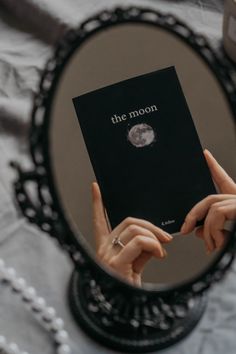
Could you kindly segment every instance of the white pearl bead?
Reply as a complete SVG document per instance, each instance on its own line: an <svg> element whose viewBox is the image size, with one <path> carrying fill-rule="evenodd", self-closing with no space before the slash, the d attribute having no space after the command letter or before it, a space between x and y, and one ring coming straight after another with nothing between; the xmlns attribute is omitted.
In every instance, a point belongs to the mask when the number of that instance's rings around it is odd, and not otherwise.
<svg viewBox="0 0 236 354"><path fill-rule="evenodd" d="M14 279L12 282L12 287L14 290L22 292L25 289L26 283L25 279L21 278L16 278L18 279Z"/></svg>
<svg viewBox="0 0 236 354"><path fill-rule="evenodd" d="M65 344L61 345L58 347L58 349L57 354L69 354L71 353L71 349L70 349L69 345Z"/></svg>
<svg viewBox="0 0 236 354"><path fill-rule="evenodd" d="M43 313L43 318L47 320L51 320L55 318L56 314L56 312L54 308L52 307L49 307L45 308L45 309Z"/></svg>
<svg viewBox="0 0 236 354"><path fill-rule="evenodd" d="M60 331L56 333L55 338L56 342L59 343L63 344L67 342L68 338L68 333L64 330L60 330Z"/></svg>
<svg viewBox="0 0 236 354"><path fill-rule="evenodd" d="M22 297L30 303L31 309L38 311L35 315L35 317L39 316L40 321L47 325L46 329L50 331L53 330L56 332L54 338L58 344L57 353L60 354L70 354L71 350L67 342L69 337L67 332L63 329L64 327L64 321L60 318L56 318L56 310L52 307L47 307L46 302L42 297L37 297L36 290L32 287L26 287L26 281L22 278L16 278L16 272L14 268L5 268L5 263L0 257L0 278L9 282L13 290L20 292L22 292ZM21 352L18 347L17 344L13 343L7 344L5 337L0 335L0 350L8 353L9 354L29 354L25 351ZM49 323L45 322L48 321Z"/></svg>
<svg viewBox="0 0 236 354"><path fill-rule="evenodd" d="M46 302L44 298L40 297L38 297L34 299L33 302L32 306L35 310L39 311L43 311L44 310L46 306Z"/></svg>
<svg viewBox="0 0 236 354"><path fill-rule="evenodd" d="M19 354L20 352L18 347L17 344L14 343L10 343L8 346L7 352L10 354Z"/></svg>
<svg viewBox="0 0 236 354"><path fill-rule="evenodd" d="M27 300L31 301L34 300L35 296L36 298L36 290L32 287L28 287L30 288L25 289L23 293L23 297Z"/></svg>
<svg viewBox="0 0 236 354"><path fill-rule="evenodd" d="M57 331L59 331L63 329L64 327L64 321L60 318L56 318L56 319L52 321L51 325L51 329Z"/></svg>
<svg viewBox="0 0 236 354"><path fill-rule="evenodd" d="M3 270L3 278L6 280L11 282L15 280L16 274L16 272L14 268L5 268L7 269Z"/></svg>

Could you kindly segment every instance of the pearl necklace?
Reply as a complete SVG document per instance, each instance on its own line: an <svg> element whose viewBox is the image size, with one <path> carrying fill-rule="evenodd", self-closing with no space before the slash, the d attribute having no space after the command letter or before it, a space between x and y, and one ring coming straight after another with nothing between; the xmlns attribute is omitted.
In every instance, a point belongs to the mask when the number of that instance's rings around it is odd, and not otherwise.
<svg viewBox="0 0 236 354"><path fill-rule="evenodd" d="M68 343L69 339L68 334L64 329L64 321L60 318L56 316L56 310L52 307L48 307L44 298L38 296L35 289L27 285L25 279L16 277L16 272L14 268L7 268L4 261L0 258L0 280L6 284L10 285L12 291L20 295L27 308L29 309L40 324L51 334L56 345L56 350L57 354L70 354L71 352L70 347ZM7 344L6 340L4 336L0 336L0 354L28 354L27 352L19 350L18 346L14 343Z"/></svg>

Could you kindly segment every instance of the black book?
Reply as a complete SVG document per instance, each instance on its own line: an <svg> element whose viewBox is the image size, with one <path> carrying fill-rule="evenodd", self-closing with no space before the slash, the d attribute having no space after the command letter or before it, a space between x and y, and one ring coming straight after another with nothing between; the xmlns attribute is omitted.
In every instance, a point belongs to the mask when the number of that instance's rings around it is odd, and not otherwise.
<svg viewBox="0 0 236 354"><path fill-rule="evenodd" d="M164 69L129 79L85 94L73 99L74 104L83 135L95 174L102 193L103 200L112 228L129 216L148 220L166 231L170 233L178 232L187 214L194 205L208 195L216 192L191 115L174 67L169 67Z"/></svg>

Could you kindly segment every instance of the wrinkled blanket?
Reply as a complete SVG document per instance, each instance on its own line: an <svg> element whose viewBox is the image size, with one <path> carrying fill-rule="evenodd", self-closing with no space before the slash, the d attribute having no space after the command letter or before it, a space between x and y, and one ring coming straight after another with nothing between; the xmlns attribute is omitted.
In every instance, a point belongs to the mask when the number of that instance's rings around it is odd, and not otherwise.
<svg viewBox="0 0 236 354"><path fill-rule="evenodd" d="M27 137L30 121L30 112L32 104L32 95L36 92L42 70L46 61L51 55L56 42L68 28L75 27L87 17L102 9L116 5L133 4L153 7L164 12L172 13L188 23L195 30L206 35L214 46L218 46L222 31L222 0L200 1L186 1L131 0L127 1L103 0L66 0L0 0L0 257L4 259L9 266L14 266L19 274L35 287L38 293L46 298L48 304L56 308L58 315L62 317L69 332L73 353L112 353L113 351L102 347L90 339L77 327L68 309L66 295L69 278L73 267L68 258L51 239L23 219L16 209L13 196L12 185L16 173L9 167L9 161L14 160L20 161L25 167L29 165ZM169 354L223 354L235 354L236 342L235 336L236 320L236 269L235 264L227 278L210 291L207 310L202 320L194 332L186 339L174 347L163 351ZM0 333L18 344L21 349L33 353L52 354L54 350L51 340L47 334L24 307L21 300L4 285L0 283Z"/></svg>

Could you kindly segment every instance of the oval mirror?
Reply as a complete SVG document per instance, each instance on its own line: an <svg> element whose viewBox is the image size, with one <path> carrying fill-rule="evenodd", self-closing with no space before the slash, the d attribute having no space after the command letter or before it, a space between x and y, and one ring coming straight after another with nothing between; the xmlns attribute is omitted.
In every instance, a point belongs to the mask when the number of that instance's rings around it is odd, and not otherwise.
<svg viewBox="0 0 236 354"><path fill-rule="evenodd" d="M86 241L88 249L96 256L96 246L93 227L92 201L91 186L96 179L94 173L72 102L72 98L121 81L171 66L175 67L203 148L207 148L231 177L236 178L236 165L231 158L231 152L236 150L235 126L232 109L224 89L210 65L184 38L169 30L149 23L121 23L98 30L80 45L76 48L60 70L57 83L50 103L49 154L54 184L64 211L75 235L82 235ZM174 286L180 283L187 282L203 272L218 256L220 251L216 250L207 255L203 240L199 238L193 232L185 237L179 234L174 236L173 241L166 245L167 257L161 260L153 257L146 263L142 275L142 287L157 288L164 285ZM184 144L183 140L178 144Z"/></svg>

